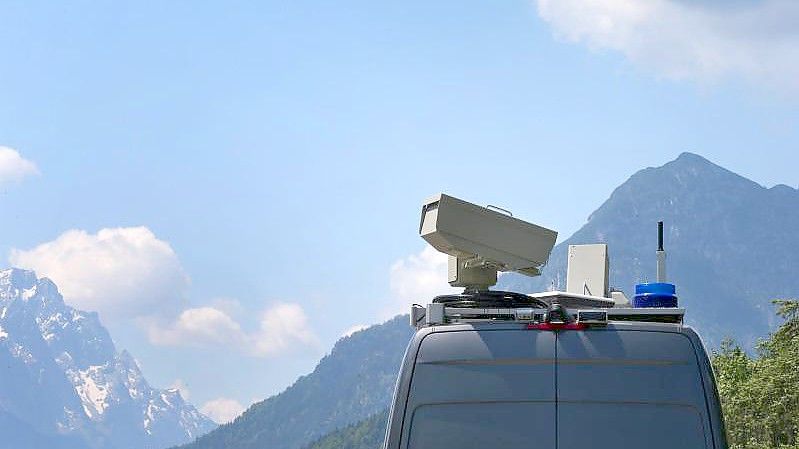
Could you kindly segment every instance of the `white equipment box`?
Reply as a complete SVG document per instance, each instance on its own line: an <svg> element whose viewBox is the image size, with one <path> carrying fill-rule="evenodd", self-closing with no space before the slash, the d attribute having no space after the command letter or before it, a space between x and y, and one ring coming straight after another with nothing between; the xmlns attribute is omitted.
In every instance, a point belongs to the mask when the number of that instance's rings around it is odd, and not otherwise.
<svg viewBox="0 0 799 449"><path fill-rule="evenodd" d="M610 297L609 292L608 252L606 244L591 244L589 245L570 245L568 254L567 285L566 291L573 294L603 297Z"/></svg>

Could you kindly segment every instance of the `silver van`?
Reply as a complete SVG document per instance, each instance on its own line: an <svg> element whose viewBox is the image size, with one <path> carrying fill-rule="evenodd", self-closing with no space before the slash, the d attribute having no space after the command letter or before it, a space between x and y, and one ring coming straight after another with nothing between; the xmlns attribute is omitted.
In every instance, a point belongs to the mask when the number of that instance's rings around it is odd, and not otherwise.
<svg viewBox="0 0 799 449"><path fill-rule="evenodd" d="M690 327L677 323L622 320L617 321L611 316L606 323L556 328L543 328L512 320L437 325L420 328L409 345L399 375L387 429L385 449L497 449L674 448L719 449L727 446L718 396L707 354L698 336Z"/></svg>
<svg viewBox="0 0 799 449"><path fill-rule="evenodd" d="M548 258L558 233L441 193L423 203L419 233L430 245L449 256L448 273L450 285L466 288L462 294L436 297L431 304L411 307L410 323L418 329L406 352L397 381L383 449L727 449L727 443L718 395L708 356L697 334L682 322L685 310L678 307L675 285L666 282L666 255L663 245L663 222L658 222L657 282L638 284L631 303L622 292L609 287L609 261L607 244L569 245L566 290L529 294L488 290L497 281L497 271L514 271L535 277Z"/></svg>

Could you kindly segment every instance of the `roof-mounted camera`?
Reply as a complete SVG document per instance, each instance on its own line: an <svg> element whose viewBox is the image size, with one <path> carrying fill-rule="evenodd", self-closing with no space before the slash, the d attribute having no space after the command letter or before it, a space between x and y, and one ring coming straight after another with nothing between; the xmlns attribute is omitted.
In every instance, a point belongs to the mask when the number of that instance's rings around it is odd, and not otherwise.
<svg viewBox="0 0 799 449"><path fill-rule="evenodd" d="M479 206L442 193L423 202L419 234L438 251L449 255L448 274L450 286L465 287L466 291L484 291L497 282L497 271L513 271L530 276L537 276L548 259L557 238L557 232L513 217L509 212L492 206Z"/></svg>

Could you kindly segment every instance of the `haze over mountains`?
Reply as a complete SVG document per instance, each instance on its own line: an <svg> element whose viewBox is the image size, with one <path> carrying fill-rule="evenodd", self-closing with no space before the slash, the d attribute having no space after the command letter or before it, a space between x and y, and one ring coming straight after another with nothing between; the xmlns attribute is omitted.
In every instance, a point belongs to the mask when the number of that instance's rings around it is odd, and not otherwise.
<svg viewBox="0 0 799 449"><path fill-rule="evenodd" d="M412 331L404 315L341 339L310 375L302 376L284 392L256 404L232 422L203 435L215 426L172 390L151 389L129 353L118 353L96 314L80 312L64 304L53 283L24 270L0 270L0 432L0 448L23 447L69 449L161 448L198 439L181 447L188 449L280 449L375 448L380 439L399 364ZM632 295L635 282L654 279L657 220L666 221L666 248L669 252L669 281L676 282L681 305L687 308L686 320L697 328L710 348L729 335L750 348L775 325L770 299L799 296L799 281L794 268L799 248L799 190L784 186L766 188L687 152L662 167L642 169L614 191L610 198L590 216L585 226L554 249L549 263L538 279L511 274L501 276L497 289L532 292L565 286L566 256L568 244L608 242L611 260L611 284Z"/></svg>
<svg viewBox="0 0 799 449"><path fill-rule="evenodd" d="M144 378L135 360L125 351L117 352L109 334L99 321L97 314L79 311L65 304L54 283L45 278L40 279L31 271L9 269L0 271L0 393L0 449L125 449L160 448L190 440L209 431L216 425L183 400L177 390L160 390L152 388Z"/></svg>
<svg viewBox="0 0 799 449"><path fill-rule="evenodd" d="M325 356L311 374L301 377L290 387L283 392L252 406L237 419L202 437L195 442L183 447L194 449L226 448L249 449L263 448L276 449L301 448L325 434L384 410L392 395L396 376L406 346L413 333L406 316L399 316L385 323L371 327L339 340L329 355Z"/></svg>
<svg viewBox="0 0 799 449"><path fill-rule="evenodd" d="M729 336L750 347L775 325L770 299L799 296L799 279L794 270L799 247L799 191L786 186L766 188L714 164L697 155L686 153L662 167L642 169L614 191L610 198L590 216L587 223L571 237L555 247L550 262L539 279L510 274L501 276L497 289L532 292L565 285L566 257L568 244L606 242L611 250L611 284L632 295L635 282L654 279L657 220L666 221L666 242L669 253L669 280L677 284L681 305L687 308L687 322L695 326L711 348ZM185 449L226 449L245 448L290 449L327 449L345 447L352 449L377 449L382 438L385 416L397 367L411 332L403 316L339 341L332 354L324 359L313 373L300 379L284 393L253 406L242 417L208 434ZM342 408L332 406L328 399L329 391L336 391L335 402L347 404ZM321 429L338 429L319 439ZM382 364L373 363L375 354L380 354ZM296 428L302 435L287 431Z"/></svg>

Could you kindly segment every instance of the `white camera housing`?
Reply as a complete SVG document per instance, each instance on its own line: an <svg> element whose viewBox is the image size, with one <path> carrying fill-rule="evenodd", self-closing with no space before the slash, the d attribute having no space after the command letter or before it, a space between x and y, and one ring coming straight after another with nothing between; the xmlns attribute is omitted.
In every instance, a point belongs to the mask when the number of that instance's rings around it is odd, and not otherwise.
<svg viewBox="0 0 799 449"><path fill-rule="evenodd" d="M485 289L496 283L496 271L514 271L530 276L537 276L548 259L557 238L558 232L517 219L508 214L497 212L489 206L485 207L476 205L442 193L431 198L423 204L419 231L422 238L439 251L450 256L449 270L451 286L464 286L468 289Z"/></svg>

